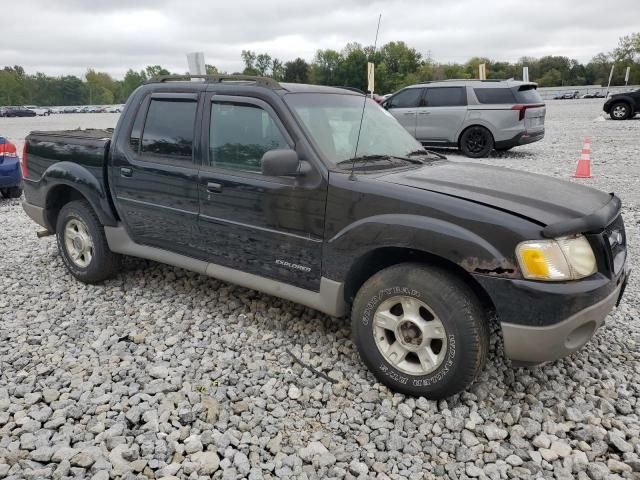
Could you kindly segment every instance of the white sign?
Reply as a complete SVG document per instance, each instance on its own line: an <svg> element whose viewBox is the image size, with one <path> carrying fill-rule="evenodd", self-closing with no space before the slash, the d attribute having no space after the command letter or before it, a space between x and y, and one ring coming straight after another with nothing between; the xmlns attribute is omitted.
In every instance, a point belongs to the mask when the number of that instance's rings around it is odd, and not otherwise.
<svg viewBox="0 0 640 480"><path fill-rule="evenodd" d="M630 74L630 69L629 65L626 69L625 80L625 85L627 85L629 80Z"/></svg>
<svg viewBox="0 0 640 480"><path fill-rule="evenodd" d="M609 77L609 81L608 82L610 86L612 79L614 71L614 66L612 65Z"/></svg>
<svg viewBox="0 0 640 480"><path fill-rule="evenodd" d="M482 80L486 80L486 65L484 64L479 64L479 79Z"/></svg>
<svg viewBox="0 0 640 480"><path fill-rule="evenodd" d="M188 70L191 75L205 75L206 71L203 52L193 52L187 54Z"/></svg>
<svg viewBox="0 0 640 480"><path fill-rule="evenodd" d="M523 67L523 81L525 82L529 82L529 71L528 67Z"/></svg>
<svg viewBox="0 0 640 480"><path fill-rule="evenodd" d="M367 71L368 83L367 90L373 94L374 90L374 64L370 62L368 62L367 67Z"/></svg>

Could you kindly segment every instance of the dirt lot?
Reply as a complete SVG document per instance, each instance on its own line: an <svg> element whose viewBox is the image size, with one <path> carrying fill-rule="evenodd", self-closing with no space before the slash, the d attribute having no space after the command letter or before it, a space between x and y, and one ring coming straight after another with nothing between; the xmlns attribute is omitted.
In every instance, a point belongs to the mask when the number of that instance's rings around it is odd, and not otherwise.
<svg viewBox="0 0 640 480"><path fill-rule="evenodd" d="M601 117L601 100L548 101L547 135L544 141L493 156L484 162L570 179L585 136L591 137L594 178L580 183L616 193L623 199L633 276L622 305L608 318L606 326L579 354L543 367L517 370L503 360L499 338L494 338L486 371L469 391L447 401L435 402L395 395L368 374L350 341L348 321L329 318L310 309L175 268L132 259L117 278L97 287L77 283L64 269L53 237L36 239L37 226L24 215L17 201L0 200L0 478L280 478L451 478L536 478L579 479L640 478L640 267L638 260L640 209L640 118L618 123ZM0 133L19 143L29 130L115 126L117 114L77 114L28 119L0 119ZM296 364L290 353L338 381L334 385ZM467 160L452 152L451 160Z"/></svg>

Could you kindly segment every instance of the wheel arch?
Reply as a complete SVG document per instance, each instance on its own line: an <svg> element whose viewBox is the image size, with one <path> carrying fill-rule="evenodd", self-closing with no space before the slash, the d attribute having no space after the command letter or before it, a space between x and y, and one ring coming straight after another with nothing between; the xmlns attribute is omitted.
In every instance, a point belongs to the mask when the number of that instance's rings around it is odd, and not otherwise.
<svg viewBox="0 0 640 480"><path fill-rule="evenodd" d="M458 148L461 149L461 140L464 133L470 129L475 127L479 127L483 128L487 130L491 136L494 146L496 141L495 136L492 130L492 127L484 122L478 122L477 119L471 124L466 126L459 132L458 137L456 143Z"/></svg>
<svg viewBox="0 0 640 480"><path fill-rule="evenodd" d="M468 271L452 261L432 253L422 250L412 248L387 246L373 249L362 255L354 261L347 273L344 286L344 295L345 303L350 306L357 293L364 283L376 273L386 268L402 263L415 262L445 269L459 278L474 292L484 309L495 311L495 305L487 292L473 277Z"/></svg>
<svg viewBox="0 0 640 480"><path fill-rule="evenodd" d="M93 174L81 165L69 162L60 162L53 165L46 170L39 182L45 193L45 217L49 231L55 232L58 214L64 205L74 200L84 200L89 203L103 225L115 226L117 221L111 209L106 186Z"/></svg>

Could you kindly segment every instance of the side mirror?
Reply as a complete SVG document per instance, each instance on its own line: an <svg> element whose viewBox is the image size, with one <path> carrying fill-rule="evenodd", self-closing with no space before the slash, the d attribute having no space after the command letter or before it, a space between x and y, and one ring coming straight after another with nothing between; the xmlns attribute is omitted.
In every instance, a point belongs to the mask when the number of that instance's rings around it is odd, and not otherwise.
<svg viewBox="0 0 640 480"><path fill-rule="evenodd" d="M262 174L266 176L296 176L300 174L299 169L300 162L296 151L289 149L277 149L268 151L263 155L261 160Z"/></svg>
<svg viewBox="0 0 640 480"><path fill-rule="evenodd" d="M388 110L391 106L389 101L385 101L381 103L381 105L384 109Z"/></svg>

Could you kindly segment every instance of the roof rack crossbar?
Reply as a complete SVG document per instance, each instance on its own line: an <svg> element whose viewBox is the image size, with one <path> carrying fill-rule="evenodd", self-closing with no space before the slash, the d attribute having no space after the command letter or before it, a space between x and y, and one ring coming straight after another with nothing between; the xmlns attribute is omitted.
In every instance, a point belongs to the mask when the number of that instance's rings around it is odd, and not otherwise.
<svg viewBox="0 0 640 480"><path fill-rule="evenodd" d="M162 83L173 81L187 81L193 79L201 79L208 83L222 83L226 81L230 81L253 82L258 85L273 89L284 89L278 82L270 78L266 77L243 75L196 75L186 74L184 75L167 75L154 77L146 81L145 84Z"/></svg>

